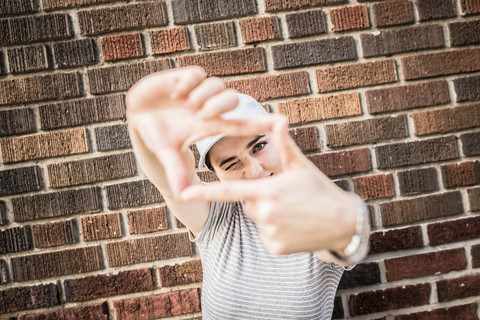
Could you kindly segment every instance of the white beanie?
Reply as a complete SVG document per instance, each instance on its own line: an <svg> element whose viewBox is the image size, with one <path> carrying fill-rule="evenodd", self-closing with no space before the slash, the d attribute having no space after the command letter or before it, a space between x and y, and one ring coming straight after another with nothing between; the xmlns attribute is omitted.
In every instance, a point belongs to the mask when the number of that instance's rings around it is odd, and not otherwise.
<svg viewBox="0 0 480 320"><path fill-rule="evenodd" d="M256 100L249 96L244 94L237 93L237 97L239 102L236 108L221 115L222 119L230 119L232 120L253 118L266 115L268 113ZM203 138L195 142L197 148L199 152L200 156L198 164L198 168L202 168L205 164L206 156L215 143L216 143L226 135L224 134L220 134L216 135Z"/></svg>

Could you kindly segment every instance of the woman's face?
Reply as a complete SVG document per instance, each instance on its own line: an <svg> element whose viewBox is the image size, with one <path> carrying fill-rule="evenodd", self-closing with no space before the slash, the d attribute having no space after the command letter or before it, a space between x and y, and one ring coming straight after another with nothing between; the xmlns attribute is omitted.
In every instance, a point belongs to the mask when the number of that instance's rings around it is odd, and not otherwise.
<svg viewBox="0 0 480 320"><path fill-rule="evenodd" d="M281 172L281 166L280 159L271 141L271 133L268 133L255 136L237 137L225 137L218 141L209 151L210 162L218 177L221 181L266 178Z"/></svg>

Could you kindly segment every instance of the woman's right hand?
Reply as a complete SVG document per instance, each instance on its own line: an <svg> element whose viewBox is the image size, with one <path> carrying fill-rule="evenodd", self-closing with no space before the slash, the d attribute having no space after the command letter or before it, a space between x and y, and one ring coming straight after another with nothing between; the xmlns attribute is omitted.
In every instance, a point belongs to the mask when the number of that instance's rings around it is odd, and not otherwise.
<svg viewBox="0 0 480 320"><path fill-rule="evenodd" d="M261 121L223 120L219 115L236 107L238 100L233 90L226 90L222 80L214 77L207 78L205 71L199 67L188 67L168 70L152 74L138 81L129 91L126 98L128 122L131 128L143 142L148 151L152 153L163 167L172 195L176 198L190 183L193 170L192 165L185 156L185 152L190 144L203 137L221 133L233 135L243 135L256 134L269 129L269 121Z"/></svg>

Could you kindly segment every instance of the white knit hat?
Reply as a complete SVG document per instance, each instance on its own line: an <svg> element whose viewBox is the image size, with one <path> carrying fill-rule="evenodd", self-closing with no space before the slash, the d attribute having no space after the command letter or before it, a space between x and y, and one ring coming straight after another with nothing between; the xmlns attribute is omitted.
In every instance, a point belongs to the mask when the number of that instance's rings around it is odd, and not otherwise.
<svg viewBox="0 0 480 320"><path fill-rule="evenodd" d="M244 94L237 93L237 97L239 102L236 108L221 115L222 119L247 119L265 115L269 113L256 101L256 100L249 96ZM219 134L217 135L211 136L203 138L195 142L197 148L199 152L200 156L198 164L198 168L202 168L205 164L205 160L206 156L215 143L216 143L226 135L224 134Z"/></svg>

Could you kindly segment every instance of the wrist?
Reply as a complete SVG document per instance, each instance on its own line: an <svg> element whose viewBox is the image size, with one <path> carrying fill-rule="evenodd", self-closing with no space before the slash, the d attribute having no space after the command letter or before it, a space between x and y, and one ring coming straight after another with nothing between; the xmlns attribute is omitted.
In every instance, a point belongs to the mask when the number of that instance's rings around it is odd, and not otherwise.
<svg viewBox="0 0 480 320"><path fill-rule="evenodd" d="M363 260L366 256L368 252L368 242L370 230L369 215L368 208L363 200L355 194L352 194L355 199L354 224L354 231L351 235L347 244L343 246L340 250L336 249L330 250L333 255L344 263L349 265L353 265Z"/></svg>

